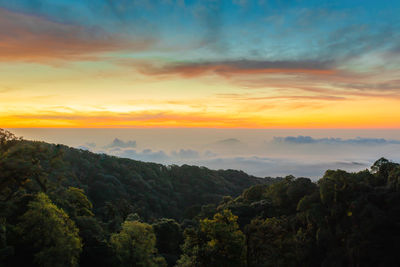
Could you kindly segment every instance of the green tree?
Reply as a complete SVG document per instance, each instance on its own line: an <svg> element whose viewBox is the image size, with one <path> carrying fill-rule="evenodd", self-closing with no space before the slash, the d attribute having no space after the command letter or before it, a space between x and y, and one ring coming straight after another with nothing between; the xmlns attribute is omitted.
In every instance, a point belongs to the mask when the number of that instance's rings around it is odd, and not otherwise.
<svg viewBox="0 0 400 267"><path fill-rule="evenodd" d="M180 226L176 221L172 219L163 218L158 220L152 225L156 235L157 240L156 244L158 251L167 261L170 266L174 265L178 259L181 253L180 246L183 242L183 232Z"/></svg>
<svg viewBox="0 0 400 267"><path fill-rule="evenodd" d="M278 266L297 266L295 253L298 251L293 233L290 228L290 222L286 217L278 218L272 217L274 218L268 218L264 220L256 219L246 226L247 243L248 255L247 253L248 266L269 266L273 267Z"/></svg>
<svg viewBox="0 0 400 267"><path fill-rule="evenodd" d="M268 185L262 184L257 184L259 185L255 185L245 190L244 191L242 194L243 198L248 201L258 201L263 199L263 196L267 189Z"/></svg>
<svg viewBox="0 0 400 267"><path fill-rule="evenodd" d="M13 253L13 248L14 247L8 246L7 242L6 227L5 219L0 219L0 263Z"/></svg>
<svg viewBox="0 0 400 267"><path fill-rule="evenodd" d="M94 216L92 210L93 206L91 202L90 202L85 194L83 189L73 187L69 187L68 189L56 192L52 195L56 202L58 206L62 207L72 218L79 216Z"/></svg>
<svg viewBox="0 0 400 267"><path fill-rule="evenodd" d="M156 266L166 266L164 258L157 256L156 239L152 226L148 224L137 221L125 221L122 225L122 230L118 233L112 234L110 242L120 262L121 266L149 267Z"/></svg>
<svg viewBox="0 0 400 267"><path fill-rule="evenodd" d="M33 179L37 178L42 175L41 168L36 157L34 149L29 145L25 145L21 145L15 146L9 148L5 151L0 151L0 195L2 201L7 201L13 198L16 193L29 182Z"/></svg>
<svg viewBox="0 0 400 267"><path fill-rule="evenodd" d="M83 245L83 249L80 258L80 266L94 266L98 267L105 266L112 266L116 260L112 248L108 244L106 236L107 233L105 232L96 218L91 216L79 216L74 219L79 230L79 234L82 239Z"/></svg>
<svg viewBox="0 0 400 267"><path fill-rule="evenodd" d="M183 251L184 253L178 262L177 266L227 266L245 266L245 235L241 232L237 223L237 216L233 215L230 210L223 210L222 212L214 215L213 219L204 219L200 221L200 228L196 231L192 229L187 229L185 232L185 242L183 246Z"/></svg>
<svg viewBox="0 0 400 267"><path fill-rule="evenodd" d="M23 138L17 137L12 133L6 130L0 128L0 151L6 151L6 150L20 141L22 141L22 139Z"/></svg>
<svg viewBox="0 0 400 267"><path fill-rule="evenodd" d="M24 246L32 248L33 252L34 261L39 266L47 266L51 267L58 266L78 266L78 261L82 248L82 244L75 224L68 216L65 212L52 203L46 194L42 193L38 193L35 200L29 203L27 212L23 214L17 227L17 230L22 238Z"/></svg>

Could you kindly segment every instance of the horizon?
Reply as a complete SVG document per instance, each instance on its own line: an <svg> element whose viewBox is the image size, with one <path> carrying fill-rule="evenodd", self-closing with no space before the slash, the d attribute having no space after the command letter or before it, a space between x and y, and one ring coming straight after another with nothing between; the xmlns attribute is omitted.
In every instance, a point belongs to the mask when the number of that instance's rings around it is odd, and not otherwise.
<svg viewBox="0 0 400 267"><path fill-rule="evenodd" d="M238 169L259 177L293 175L297 177L309 177L315 180L321 178L327 169L342 169L348 171L358 171L368 168L377 160L382 157L398 162L400 161L400 129L371 129L367 130L341 129L250 129L168 128L105 129L47 128L16 128L12 129L8 128L11 132L26 139L66 145L77 148L110 155L148 162L154 162L168 165L175 164L179 165L186 164L207 167L211 169Z"/></svg>

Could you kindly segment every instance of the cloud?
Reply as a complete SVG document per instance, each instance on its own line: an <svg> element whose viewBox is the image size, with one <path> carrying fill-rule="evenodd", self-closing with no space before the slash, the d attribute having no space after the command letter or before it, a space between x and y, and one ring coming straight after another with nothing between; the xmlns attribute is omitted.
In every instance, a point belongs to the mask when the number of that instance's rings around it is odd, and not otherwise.
<svg viewBox="0 0 400 267"><path fill-rule="evenodd" d="M85 145L86 146L92 149L96 147L96 143L92 142L89 142L85 143Z"/></svg>
<svg viewBox="0 0 400 267"><path fill-rule="evenodd" d="M245 95L243 94L218 94L219 97L237 100L246 100L244 101L251 100L280 100L278 99L287 100L313 100L322 101L320 100L329 101L334 101L343 100L347 99L345 97L330 95L314 95L310 96L304 95L293 95L271 96L257 96L259 97Z"/></svg>
<svg viewBox="0 0 400 267"><path fill-rule="evenodd" d="M136 137L138 148L125 148L117 147L105 148L105 141L113 134L110 130L102 129L78 129L72 130L58 129L18 129L17 135L22 135L32 140L51 140L56 143L75 144L81 141L81 149L88 149L93 152L110 154L115 156L150 162L156 162L164 164L187 164L207 167L214 169L240 169L257 176L285 176L290 174L315 178L321 177L327 169L343 169L349 171L356 171L368 168L377 158L384 157L396 161L400 161L400 140L395 139L398 134L398 130L293 130L220 130L206 129L202 130L184 129L123 129L117 130L119 136L124 136L126 141L131 135ZM211 140L221 140L229 148L231 143L246 144L238 149L219 149L218 145ZM337 138L341 136L356 136L356 134L366 135L371 137L361 137ZM289 135L298 132L312 133L309 135ZM287 133L281 137L273 138L276 133ZM88 147L88 143L97 143L93 148Z"/></svg>
<svg viewBox="0 0 400 267"><path fill-rule="evenodd" d="M266 88L279 90L278 95L247 97L243 94L233 97L238 100L275 100L279 99L298 100L321 100L332 101L345 100L352 97L387 98L400 98L400 80L395 78L398 72L382 69L379 78L376 74L377 69L368 69L364 71L359 71L344 67L340 62L332 60L301 60L285 61L253 60L243 59L240 60L185 62L159 63L146 61L141 62L125 60L119 61L119 64L131 66L142 74L162 79L177 76L190 79L194 79L207 76L211 77L216 76L221 77L230 83L243 89L251 89ZM313 94L303 94L308 92ZM224 97L224 93L219 96Z"/></svg>
<svg viewBox="0 0 400 267"><path fill-rule="evenodd" d="M393 144L400 145L400 140L389 140L382 138L362 138L360 137L352 139L332 138L314 138L310 136L287 136L285 137L274 137L272 142L278 144L302 144L300 145L309 144L323 144L334 145L343 144L348 145L346 144L355 145L386 145Z"/></svg>
<svg viewBox="0 0 400 267"><path fill-rule="evenodd" d="M208 158L212 158L217 156L226 155L231 155L240 154L248 149L248 144L236 138L231 137L229 138L222 139L206 144L204 144L203 149L206 149L206 153L205 151L204 156L208 155L207 156ZM219 154L214 154L217 153Z"/></svg>
<svg viewBox="0 0 400 267"><path fill-rule="evenodd" d="M200 157L200 156L199 152L191 149L181 149L178 151L172 151L171 155L176 158L181 159L195 159Z"/></svg>
<svg viewBox="0 0 400 267"><path fill-rule="evenodd" d="M332 62L316 61L270 61L248 60L232 60L230 61L219 61L190 63L173 63L160 66L145 63L137 65L139 71L144 74L151 75L178 75L189 78L198 76L214 74L226 77L230 77L236 75L254 75L277 74L299 74L322 75L331 75L336 73Z"/></svg>
<svg viewBox="0 0 400 267"><path fill-rule="evenodd" d="M396 32L399 30L391 25L387 24L383 26L375 28L363 23L354 24L341 27L327 34L326 37L320 40L321 52L320 56L324 58L336 58L344 61L348 61L366 54L381 50L391 50L387 46L391 44L396 38Z"/></svg>
<svg viewBox="0 0 400 267"><path fill-rule="evenodd" d="M212 169L231 169L242 170L250 174L262 177L276 177L278 176L283 177L291 174L300 177L309 177L313 179L321 178L327 169L343 169L349 171L357 171L368 168L373 163L368 161L336 160L323 159L319 160L304 158L300 161L294 159L290 157L281 158L273 157L251 156L246 156L236 157L220 157L208 159L202 159L191 163L200 166L205 166Z"/></svg>
<svg viewBox="0 0 400 267"><path fill-rule="evenodd" d="M223 21L222 17L223 9L222 5L223 5L222 1L216 0L206 0L195 5L192 9L192 13L194 17L199 23L203 29L202 34L201 46L206 46L219 53L225 53L229 49L227 43L223 37Z"/></svg>
<svg viewBox="0 0 400 267"><path fill-rule="evenodd" d="M336 86L344 88L352 89L360 91L368 91L375 90L373 91L392 92L396 92L400 93L400 82L399 78L394 80L390 80L382 82L374 83L369 83L361 82L355 83L357 82L351 83L340 83L336 84Z"/></svg>
<svg viewBox="0 0 400 267"><path fill-rule="evenodd" d="M136 141L130 141L132 140L126 141L124 141L120 139L116 138L113 140L114 141L105 147L110 148L135 148L137 144L136 145Z"/></svg>
<svg viewBox="0 0 400 267"><path fill-rule="evenodd" d="M23 61L47 63L52 60L95 60L102 53L124 50L135 51L147 49L153 42L153 40L137 38L135 41L116 33L109 33L99 27L87 27L70 24L65 24L53 21L42 17L21 13L13 12L0 7L0 61Z"/></svg>
<svg viewBox="0 0 400 267"><path fill-rule="evenodd" d="M170 158L165 152L161 150L159 151L153 151L150 149L145 149L141 152L137 152L136 150L131 149L127 149L121 151L117 153L113 153L113 154L121 157L125 157L137 160L144 161L152 162L163 163L169 162Z"/></svg>
<svg viewBox="0 0 400 267"><path fill-rule="evenodd" d="M246 154L238 157L238 153L231 153L217 154L208 150L204 152L200 150L190 149L181 149L168 152L164 150L144 149L140 151L134 149L116 148L109 148L105 151L96 151L120 157L124 157L147 162L154 162L164 164L174 164L181 165L186 164L200 166L204 166L214 169L233 169L242 170L250 174L261 177L272 176L270 177L291 175L302 176L313 178L320 178L327 169L344 169L350 171L357 171L369 167L372 163L368 161L357 161L350 159L330 159L323 157L317 159L308 157L307 152L300 161L294 157L289 156L281 157L252 155L251 151L240 151ZM80 146L78 148L87 150L89 148Z"/></svg>
<svg viewBox="0 0 400 267"><path fill-rule="evenodd" d="M213 158L218 156L219 155L209 150L206 150L204 153L204 157L207 158Z"/></svg>
<svg viewBox="0 0 400 267"><path fill-rule="evenodd" d="M86 146L81 145L75 148L77 148L83 150L89 151L90 149L90 148Z"/></svg>
<svg viewBox="0 0 400 267"><path fill-rule="evenodd" d="M14 88L6 86L0 86L0 94L4 94L16 91L19 89L15 88Z"/></svg>
<svg viewBox="0 0 400 267"><path fill-rule="evenodd" d="M236 145L241 145L242 143L241 141L235 138L229 138L221 140L220 140L214 143L217 145L229 146Z"/></svg>

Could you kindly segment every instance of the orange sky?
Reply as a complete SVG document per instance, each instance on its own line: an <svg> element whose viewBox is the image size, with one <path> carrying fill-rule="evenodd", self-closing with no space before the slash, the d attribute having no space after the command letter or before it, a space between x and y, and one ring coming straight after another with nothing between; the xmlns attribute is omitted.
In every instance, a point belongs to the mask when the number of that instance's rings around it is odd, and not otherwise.
<svg viewBox="0 0 400 267"><path fill-rule="evenodd" d="M241 38L212 41L206 39L198 40L190 35L193 40L177 43L182 36L160 25L158 29L159 35L154 36L150 30L144 33L137 30L129 32L128 28L108 28L107 17L103 22L58 20L51 8L44 16L37 10L0 7L0 128L55 127L89 128L170 127L263 128L400 128L400 55L394 48L382 43L372 43L362 44L370 49L360 49L361 44L345 43L347 36L339 36L326 46L323 39L317 47L319 58L302 53L308 49L301 36L308 36L309 32L305 30L295 37L275 36L280 46L273 46L265 40L256 43L261 52L250 54L250 45L240 44ZM193 22L192 30L202 32L202 23ZM226 29L227 33L242 30L237 26ZM213 46L228 43L226 51ZM280 55L277 51L284 48L288 51ZM288 37L295 44L293 52ZM330 31L327 23L325 31Z"/></svg>

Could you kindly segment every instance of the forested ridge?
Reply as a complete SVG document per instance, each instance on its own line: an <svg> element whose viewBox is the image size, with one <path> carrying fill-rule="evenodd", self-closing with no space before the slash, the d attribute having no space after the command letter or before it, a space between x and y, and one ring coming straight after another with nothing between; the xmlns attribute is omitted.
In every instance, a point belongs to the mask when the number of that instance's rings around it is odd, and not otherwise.
<svg viewBox="0 0 400 267"><path fill-rule="evenodd" d="M290 176L283 178L257 178L240 171L228 170L210 170L204 167L188 166L167 166L98 154L65 146L25 140L16 137L10 132L0 129L0 266L365 266L398 266L400 259L400 165L382 158L375 162L371 169L353 173L337 170L328 170L320 180L313 182L309 179Z"/></svg>

